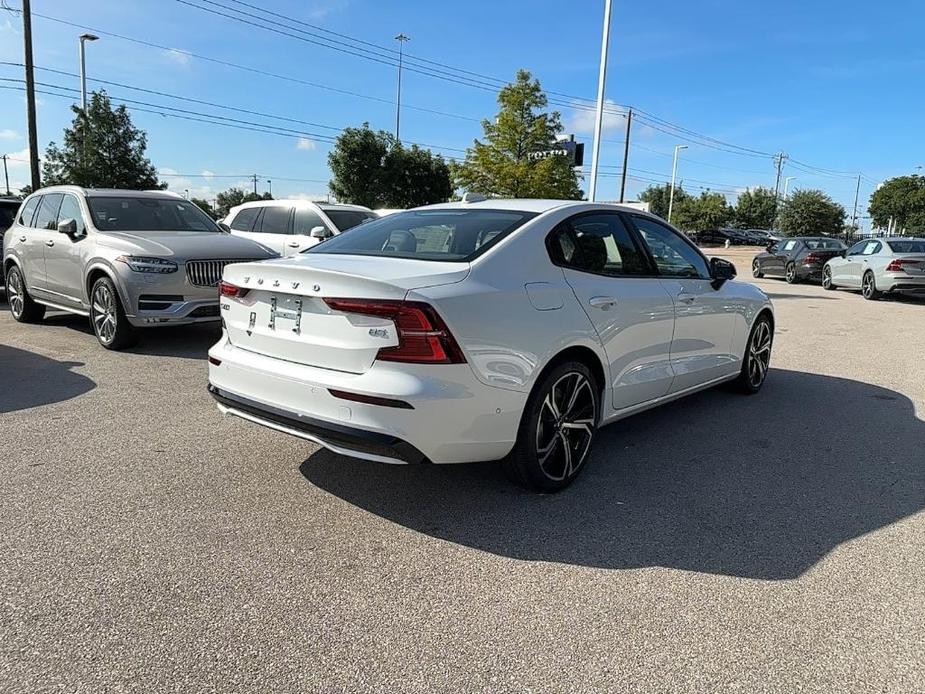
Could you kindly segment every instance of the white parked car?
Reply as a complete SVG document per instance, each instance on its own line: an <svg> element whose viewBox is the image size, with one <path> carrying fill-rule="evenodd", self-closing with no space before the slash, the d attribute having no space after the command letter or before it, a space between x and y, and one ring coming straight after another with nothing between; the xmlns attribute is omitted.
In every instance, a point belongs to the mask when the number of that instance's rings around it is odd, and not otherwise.
<svg viewBox="0 0 925 694"><path fill-rule="evenodd" d="M295 257L226 267L221 286L224 334L209 352L209 387L221 411L318 443L342 454L389 463L454 463L501 459L516 482L541 491L562 489L581 471L598 428L622 417L726 381L736 381L746 393L760 390L768 370L775 324L771 302L758 287L734 280L734 265L717 257L709 261L689 240L655 216L615 205L541 200L490 200L428 206L374 220Z"/></svg>
<svg viewBox="0 0 925 694"><path fill-rule="evenodd" d="M232 208L223 221L230 229L232 234L255 240L283 256L296 254L324 240L372 219L378 216L369 208L353 205L322 203L293 199L281 199L249 202Z"/></svg>

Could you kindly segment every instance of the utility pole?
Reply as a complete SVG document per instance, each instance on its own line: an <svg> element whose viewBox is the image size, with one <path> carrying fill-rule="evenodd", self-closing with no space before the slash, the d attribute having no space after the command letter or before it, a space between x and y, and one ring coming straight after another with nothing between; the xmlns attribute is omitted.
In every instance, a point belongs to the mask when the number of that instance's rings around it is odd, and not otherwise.
<svg viewBox="0 0 925 694"><path fill-rule="evenodd" d="M602 128L606 72L609 46L612 0L605 0L605 7L600 60L595 122L591 169L588 196L589 201L595 201L597 184L600 146Z"/></svg>
<svg viewBox="0 0 925 694"><path fill-rule="evenodd" d="M269 194L272 199L272 180L268 179L267 178L268 190Z"/></svg>
<svg viewBox="0 0 925 694"><path fill-rule="evenodd" d="M787 156L784 152L780 152L775 156L776 168L777 166L775 186L775 198L774 215L772 223L772 228L773 230L776 226L779 202L780 186L783 164Z"/></svg>
<svg viewBox="0 0 925 694"><path fill-rule="evenodd" d="M32 191L38 190L41 186L39 167L36 116L34 73L32 42L31 7L31 0L22 0L23 29L24 45L24 61L26 88L28 135Z"/></svg>
<svg viewBox="0 0 925 694"><path fill-rule="evenodd" d="M671 222L675 189L675 183L677 168L678 158L680 150L689 148L687 145L677 145L674 149L673 165L672 170L670 195L667 221L670 225Z"/></svg>
<svg viewBox="0 0 925 694"><path fill-rule="evenodd" d="M409 41L410 37L401 33L394 37L399 43L398 81L397 86L396 118L395 135L396 141L400 141L400 119L401 97L402 72L403 62L403 46L404 42Z"/></svg>
<svg viewBox="0 0 925 694"><path fill-rule="evenodd" d="M257 193L257 182L258 178L256 174L252 174L253 186L253 193L256 197Z"/></svg>
<svg viewBox="0 0 925 694"><path fill-rule="evenodd" d="M631 129L633 113L632 108L630 108L627 115L627 121L625 134L624 151L619 202L624 203L625 188L627 175L628 159L630 144Z"/></svg>
<svg viewBox="0 0 925 694"><path fill-rule="evenodd" d="M857 177L856 193L854 201L854 204L852 220L852 229L857 228L858 211L858 207L859 193L861 181L861 174L859 173ZM848 232L846 229L846 242L848 239Z"/></svg>
<svg viewBox="0 0 925 694"><path fill-rule="evenodd" d="M96 41L99 37L92 34L86 33L79 36L79 51L80 75L81 97L81 108L86 113L87 103L86 74L85 61L85 41Z"/></svg>
<svg viewBox="0 0 925 694"><path fill-rule="evenodd" d="M9 181L7 165L7 155L3 153L2 157L4 169L5 183L6 195L10 196L11 192L9 186Z"/></svg>

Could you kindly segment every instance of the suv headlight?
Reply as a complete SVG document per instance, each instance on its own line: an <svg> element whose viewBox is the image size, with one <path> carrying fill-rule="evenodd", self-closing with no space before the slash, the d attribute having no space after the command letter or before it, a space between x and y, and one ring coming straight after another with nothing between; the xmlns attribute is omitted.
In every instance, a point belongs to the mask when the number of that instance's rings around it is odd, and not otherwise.
<svg viewBox="0 0 925 694"><path fill-rule="evenodd" d="M166 259L155 257L129 256L120 256L115 259L125 263L135 272L150 273L161 273L163 274L176 272L179 269L177 263Z"/></svg>

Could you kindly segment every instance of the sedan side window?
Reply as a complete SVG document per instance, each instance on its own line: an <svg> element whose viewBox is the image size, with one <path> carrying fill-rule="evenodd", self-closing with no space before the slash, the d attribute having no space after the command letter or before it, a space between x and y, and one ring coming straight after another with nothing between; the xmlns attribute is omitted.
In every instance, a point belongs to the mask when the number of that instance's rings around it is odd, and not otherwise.
<svg viewBox="0 0 925 694"><path fill-rule="evenodd" d="M556 264L587 272L611 276L636 276L650 274L647 260L618 215L611 213L593 213L574 217L560 225L550 238L548 247L553 260Z"/></svg>
<svg viewBox="0 0 925 694"><path fill-rule="evenodd" d="M788 252L794 249L797 245L797 240L787 240L781 249L782 252Z"/></svg>
<svg viewBox="0 0 925 694"><path fill-rule="evenodd" d="M76 223L76 234L79 236L84 234L86 230L86 225L83 218L79 203L75 197L71 195L65 195L58 213L57 220L55 227L57 229L57 224L66 219L73 219Z"/></svg>
<svg viewBox="0 0 925 694"><path fill-rule="evenodd" d="M264 209L264 213L260 221L260 226L259 231L263 233L278 234L290 234L289 221L291 208L280 206L269 206Z"/></svg>
<svg viewBox="0 0 925 694"><path fill-rule="evenodd" d="M863 250L868 242L866 241L860 241L851 246L847 253L848 256L858 255L862 254Z"/></svg>
<svg viewBox="0 0 925 694"><path fill-rule="evenodd" d="M41 196L37 196L32 198L23 206L18 218L18 223L23 226L28 227L32 227L32 222L37 206L41 200Z"/></svg>
<svg viewBox="0 0 925 694"><path fill-rule="evenodd" d="M879 252L881 246L880 242L876 241L869 241L864 247L861 254L866 256L869 255L873 255Z"/></svg>
<svg viewBox="0 0 925 694"><path fill-rule="evenodd" d="M57 193L51 193L43 196L42 201L35 218L33 225L37 228L47 230L56 230L58 211L62 202L63 194Z"/></svg>
<svg viewBox="0 0 925 694"><path fill-rule="evenodd" d="M710 272L707 262L702 255L677 233L668 227L646 217L632 215L634 223L653 258L660 275L672 277L710 279Z"/></svg>

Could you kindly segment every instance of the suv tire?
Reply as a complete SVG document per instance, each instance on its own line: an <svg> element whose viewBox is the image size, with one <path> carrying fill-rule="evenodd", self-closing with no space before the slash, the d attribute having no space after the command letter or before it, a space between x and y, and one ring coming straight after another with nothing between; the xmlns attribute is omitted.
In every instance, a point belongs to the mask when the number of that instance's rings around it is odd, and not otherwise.
<svg viewBox="0 0 925 694"><path fill-rule="evenodd" d="M108 277L100 277L93 285L90 296L90 317L93 330L99 342L104 348L112 350L121 350L132 346L137 343L138 337L137 330L128 322L117 291L113 281Z"/></svg>
<svg viewBox="0 0 925 694"><path fill-rule="evenodd" d="M6 281L6 288L7 300L12 315L15 320L22 323L35 323L41 321L46 311L46 307L34 301L28 293L22 272L18 266L13 265L7 274Z"/></svg>

